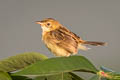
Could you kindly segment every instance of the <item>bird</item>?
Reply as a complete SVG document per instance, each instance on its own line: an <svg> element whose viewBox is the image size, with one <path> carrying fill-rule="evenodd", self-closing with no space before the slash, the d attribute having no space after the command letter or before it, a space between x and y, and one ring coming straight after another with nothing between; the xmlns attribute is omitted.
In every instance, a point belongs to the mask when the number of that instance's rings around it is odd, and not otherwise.
<svg viewBox="0 0 120 80"><path fill-rule="evenodd" d="M36 21L36 24L40 24L40 25L42 29L42 39L45 44L50 51L56 56L63 57L69 57L69 56L77 54L79 49L84 50L88 50L89 48L88 49L87 45L98 46L104 46L105 44L105 42L90 41L82 40L81 37L77 36L76 34L72 32L60 23L60 22L53 18L46 18L40 21Z"/></svg>

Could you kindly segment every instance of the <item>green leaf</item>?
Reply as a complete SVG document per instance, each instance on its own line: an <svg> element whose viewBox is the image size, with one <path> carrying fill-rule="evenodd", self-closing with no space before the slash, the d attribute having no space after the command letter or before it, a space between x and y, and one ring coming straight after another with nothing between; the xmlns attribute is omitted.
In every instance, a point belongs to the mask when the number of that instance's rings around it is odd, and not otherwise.
<svg viewBox="0 0 120 80"><path fill-rule="evenodd" d="M120 80L120 72L113 72L108 74L112 77L111 80Z"/></svg>
<svg viewBox="0 0 120 80"><path fill-rule="evenodd" d="M110 80L106 78L105 78L101 78L101 80Z"/></svg>
<svg viewBox="0 0 120 80"><path fill-rule="evenodd" d="M94 76L89 80L100 80L100 77L98 75L96 75Z"/></svg>
<svg viewBox="0 0 120 80"><path fill-rule="evenodd" d="M75 74L71 72L68 73L72 76L72 80L85 80Z"/></svg>
<svg viewBox="0 0 120 80"><path fill-rule="evenodd" d="M34 79L35 80L85 80L81 78L80 77L73 73L62 73L60 74L47 76L46 77L44 76L45 77L41 76Z"/></svg>
<svg viewBox="0 0 120 80"><path fill-rule="evenodd" d="M9 72L15 71L23 68L27 66L36 62L36 61L48 59L47 58L46 56L36 52L27 52L25 53L24 53L14 56L8 58L0 61L0 71Z"/></svg>
<svg viewBox="0 0 120 80"><path fill-rule="evenodd" d="M22 76L11 76L12 78L12 80L34 80L29 78L28 77Z"/></svg>
<svg viewBox="0 0 120 80"><path fill-rule="evenodd" d="M10 76L9 77L8 73L0 71L0 80L12 80Z"/></svg>
<svg viewBox="0 0 120 80"><path fill-rule="evenodd" d="M36 63L29 66L18 72L14 73L14 75L19 75L23 76L21 75L28 76L45 76L59 74L65 72L80 71L84 71L88 72L95 73L98 71L93 65L93 64L84 57L82 56L71 56L69 57L62 57L52 58L37 62Z"/></svg>
<svg viewBox="0 0 120 80"><path fill-rule="evenodd" d="M38 77L34 80L41 80L41 78L44 80L72 80L71 75L70 75L67 73L60 73L62 74L52 75L46 76L45 78L45 75L43 79L43 77Z"/></svg>
<svg viewBox="0 0 120 80"><path fill-rule="evenodd" d="M94 75L90 80L110 80L106 78L102 78L102 77L98 75Z"/></svg>

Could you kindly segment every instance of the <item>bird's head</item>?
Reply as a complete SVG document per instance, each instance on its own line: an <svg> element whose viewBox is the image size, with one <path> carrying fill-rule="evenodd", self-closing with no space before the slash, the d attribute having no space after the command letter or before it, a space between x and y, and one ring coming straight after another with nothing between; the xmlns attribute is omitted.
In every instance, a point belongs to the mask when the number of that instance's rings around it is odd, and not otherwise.
<svg viewBox="0 0 120 80"><path fill-rule="evenodd" d="M40 25L42 28L43 32L48 32L59 28L61 25L59 22L52 18L48 18L44 19L40 21L36 21L36 24L40 24Z"/></svg>

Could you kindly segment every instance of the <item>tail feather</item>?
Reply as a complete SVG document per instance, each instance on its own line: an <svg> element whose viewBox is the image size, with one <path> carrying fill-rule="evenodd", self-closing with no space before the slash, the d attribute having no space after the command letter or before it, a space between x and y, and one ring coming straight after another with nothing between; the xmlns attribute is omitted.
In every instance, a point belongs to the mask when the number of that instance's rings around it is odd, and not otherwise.
<svg viewBox="0 0 120 80"><path fill-rule="evenodd" d="M78 48L82 50L86 50L91 49L87 47L84 45L80 44L79 43Z"/></svg>
<svg viewBox="0 0 120 80"><path fill-rule="evenodd" d="M101 42L91 41L86 41L82 44L84 44L96 46L103 46L107 43L104 42Z"/></svg>

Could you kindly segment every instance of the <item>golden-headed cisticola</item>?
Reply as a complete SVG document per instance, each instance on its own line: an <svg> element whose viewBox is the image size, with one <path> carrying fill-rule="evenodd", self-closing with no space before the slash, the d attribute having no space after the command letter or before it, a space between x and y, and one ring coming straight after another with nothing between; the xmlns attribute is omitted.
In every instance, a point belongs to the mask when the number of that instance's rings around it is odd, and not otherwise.
<svg viewBox="0 0 120 80"><path fill-rule="evenodd" d="M78 36L74 33L69 30L64 26L61 24L56 20L52 18L48 18L44 19L40 21L36 21L37 24L41 24L40 25L42 29L42 39L50 51L56 55L57 56L63 56L67 57L71 55L77 54L78 50L79 49L83 50L87 50L88 48L87 49L86 45L101 46L105 45L105 43L104 42L88 41L83 40Z"/></svg>

